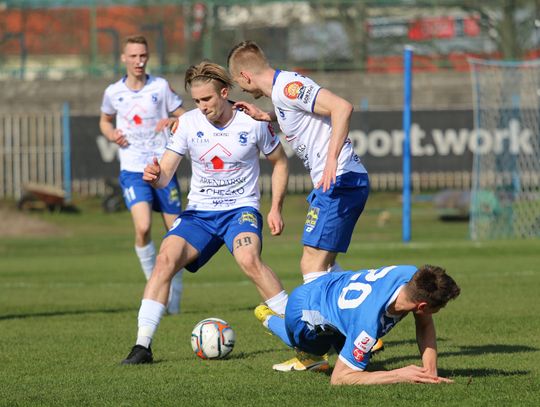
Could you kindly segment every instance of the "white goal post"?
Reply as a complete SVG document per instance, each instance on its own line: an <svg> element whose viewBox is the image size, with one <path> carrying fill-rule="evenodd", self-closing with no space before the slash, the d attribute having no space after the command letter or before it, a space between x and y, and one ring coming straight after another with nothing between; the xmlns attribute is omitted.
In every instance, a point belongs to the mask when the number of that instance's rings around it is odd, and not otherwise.
<svg viewBox="0 0 540 407"><path fill-rule="evenodd" d="M470 59L474 104L475 130L477 146L473 160L470 217L470 235L472 239L523 238L540 237L540 60L518 62ZM487 134L495 134L494 139L483 136Z"/></svg>

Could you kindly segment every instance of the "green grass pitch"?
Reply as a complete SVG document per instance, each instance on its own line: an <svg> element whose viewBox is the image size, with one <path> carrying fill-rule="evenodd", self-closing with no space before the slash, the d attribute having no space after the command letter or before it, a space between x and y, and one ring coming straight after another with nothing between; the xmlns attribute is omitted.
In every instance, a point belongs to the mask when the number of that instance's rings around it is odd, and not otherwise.
<svg viewBox="0 0 540 407"><path fill-rule="evenodd" d="M0 237L0 406L303 406L314 405L349 406L435 406L540 405L540 240L519 240L476 243L467 240L467 223L439 221L429 202L413 204L413 242L402 244L400 206L396 194L373 194L355 232L349 252L339 258L343 268L357 269L396 264L436 264L444 266L462 287L462 295L435 317L438 335L440 374L455 379L455 385L412 385L332 387L326 374L306 373L279 373L271 370L271 365L289 358L293 353L263 330L251 311L260 301L255 289L241 273L225 248L200 272L184 276L185 292L181 315L163 318L153 345L156 364L143 366L118 366L135 341L138 308L145 281L133 249L133 233L129 213L103 214L97 201L79 202L82 214L36 214L31 217L52 223L58 231L49 236ZM265 236L263 259L278 273L288 291L302 282L298 266L301 253L300 237L306 209L304 196L287 196L284 212L286 227L283 237ZM207 317L219 317L231 323L237 335L237 345L227 360L205 362L195 357L190 347L190 333L196 322ZM420 362L414 338L414 321L409 315L385 337L386 350L372 360L371 369L390 369ZM159 244L163 231L159 219L155 217L154 241ZM382 210L390 215L384 225L379 225ZM263 215L269 206L265 196Z"/></svg>

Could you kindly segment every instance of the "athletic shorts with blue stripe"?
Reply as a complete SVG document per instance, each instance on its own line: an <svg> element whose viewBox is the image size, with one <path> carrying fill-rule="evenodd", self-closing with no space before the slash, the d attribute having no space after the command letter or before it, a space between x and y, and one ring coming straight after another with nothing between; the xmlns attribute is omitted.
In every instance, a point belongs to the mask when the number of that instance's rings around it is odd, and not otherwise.
<svg viewBox="0 0 540 407"><path fill-rule="evenodd" d="M183 238L199 252L198 258L194 261L186 266L186 269L191 272L195 272L201 267L225 244L232 254L236 245L245 243L234 240L241 233L248 232L256 234L261 242L261 250L262 248L262 232L263 224L262 217L258 210L252 207L241 207L235 209L223 211L207 211L187 210L181 213L173 225L165 236L165 238L172 235L178 236Z"/></svg>
<svg viewBox="0 0 540 407"><path fill-rule="evenodd" d="M309 246L332 252L346 252L350 243L354 227L364 208L369 194L369 179L367 173L360 173L348 172L338 176L335 183L324 193L322 187L313 190L307 198L310 206L306 218L302 241L305 246Z"/></svg>

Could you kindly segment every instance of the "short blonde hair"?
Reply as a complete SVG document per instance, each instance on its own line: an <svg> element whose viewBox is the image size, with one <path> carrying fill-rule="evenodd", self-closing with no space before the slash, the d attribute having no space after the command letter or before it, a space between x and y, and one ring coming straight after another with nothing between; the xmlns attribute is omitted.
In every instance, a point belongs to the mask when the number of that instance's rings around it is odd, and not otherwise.
<svg viewBox="0 0 540 407"><path fill-rule="evenodd" d="M217 64L207 61L203 61L197 65L193 65L186 70L185 77L185 89L187 90L196 82L207 83L213 81L215 88L218 92L225 87L230 89L234 86L231 78L225 68Z"/></svg>
<svg viewBox="0 0 540 407"><path fill-rule="evenodd" d="M249 70L254 73L258 73L264 69L269 67L268 61L262 49L253 41L248 40L240 43L233 47L229 53L228 58L228 65L230 72L234 75L238 74L240 70Z"/></svg>
<svg viewBox="0 0 540 407"><path fill-rule="evenodd" d="M145 45L148 50L148 43L146 39L143 35L137 34L136 35L132 35L125 37L123 41L123 45L122 49L124 49L126 45L131 44L141 44Z"/></svg>

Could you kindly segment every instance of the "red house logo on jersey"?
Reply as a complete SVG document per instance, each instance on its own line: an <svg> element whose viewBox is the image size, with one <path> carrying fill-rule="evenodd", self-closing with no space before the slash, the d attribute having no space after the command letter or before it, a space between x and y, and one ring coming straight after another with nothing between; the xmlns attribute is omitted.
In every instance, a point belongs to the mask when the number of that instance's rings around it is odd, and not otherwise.
<svg viewBox="0 0 540 407"><path fill-rule="evenodd" d="M132 125L138 126L142 125L144 121L143 118L147 112L143 107L137 104L136 104L125 114L124 118L131 128Z"/></svg>
<svg viewBox="0 0 540 407"><path fill-rule="evenodd" d="M138 115L137 114L133 116L133 122L137 125L143 124L141 123L143 122L142 118Z"/></svg>
<svg viewBox="0 0 540 407"><path fill-rule="evenodd" d="M200 162L204 164L204 168L206 172L231 172L236 171L240 169L240 164L237 162L231 162L225 161L233 154L219 143L218 143L204 153L199 159Z"/></svg>
<svg viewBox="0 0 540 407"><path fill-rule="evenodd" d="M214 170L223 170L224 166L224 163L222 159L216 156L214 156L210 161L212 162Z"/></svg>

